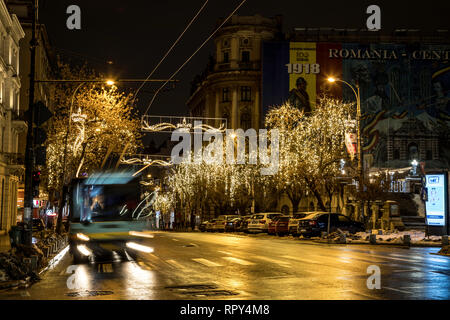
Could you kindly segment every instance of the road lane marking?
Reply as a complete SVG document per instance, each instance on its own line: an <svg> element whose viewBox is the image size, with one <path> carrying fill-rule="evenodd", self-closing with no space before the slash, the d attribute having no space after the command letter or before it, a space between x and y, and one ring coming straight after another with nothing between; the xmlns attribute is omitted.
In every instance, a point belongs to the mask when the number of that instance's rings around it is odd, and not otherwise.
<svg viewBox="0 0 450 320"><path fill-rule="evenodd" d="M112 265L113 264L99 264L98 267L98 273L111 273L113 272Z"/></svg>
<svg viewBox="0 0 450 320"><path fill-rule="evenodd" d="M274 259L262 256L252 256L250 257L254 258L267 261L284 267L288 267L288 268L292 267L290 263L282 261L281 261Z"/></svg>
<svg viewBox="0 0 450 320"><path fill-rule="evenodd" d="M221 253L229 255L232 255L232 253L224 251L219 251L217 252Z"/></svg>
<svg viewBox="0 0 450 320"><path fill-rule="evenodd" d="M389 290L396 291L408 294L411 294L411 292L409 291L397 289L388 287L383 287L383 289L387 289Z"/></svg>
<svg viewBox="0 0 450 320"><path fill-rule="evenodd" d="M152 269L152 267L148 264L144 262L140 261L139 260L138 264L140 267L149 271L153 270Z"/></svg>
<svg viewBox="0 0 450 320"><path fill-rule="evenodd" d="M194 261L209 267L213 267L222 266L222 265L208 260L203 258L193 258L195 259L191 259Z"/></svg>
<svg viewBox="0 0 450 320"><path fill-rule="evenodd" d="M304 259L297 257L286 255L281 256L284 258L295 260L306 263L321 264L320 262L306 259Z"/></svg>
<svg viewBox="0 0 450 320"><path fill-rule="evenodd" d="M176 268L181 269L185 269L185 267L177 262L177 261L170 259L172 260L166 260L167 263Z"/></svg>
<svg viewBox="0 0 450 320"><path fill-rule="evenodd" d="M248 266L250 265L254 265L254 263L241 259L232 257L223 257L221 258L231 262L239 264Z"/></svg>
<svg viewBox="0 0 450 320"><path fill-rule="evenodd" d="M174 241L180 241L177 239L171 239Z"/></svg>

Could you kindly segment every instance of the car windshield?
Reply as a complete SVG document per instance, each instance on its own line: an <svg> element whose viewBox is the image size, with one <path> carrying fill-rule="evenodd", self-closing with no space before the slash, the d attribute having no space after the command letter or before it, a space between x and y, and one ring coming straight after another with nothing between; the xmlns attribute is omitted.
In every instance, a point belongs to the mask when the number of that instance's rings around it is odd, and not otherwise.
<svg viewBox="0 0 450 320"><path fill-rule="evenodd" d="M264 215L254 215L253 214L252 219L263 219L264 217Z"/></svg>
<svg viewBox="0 0 450 320"><path fill-rule="evenodd" d="M274 219L274 217L281 216L281 214L269 214L266 216L270 219Z"/></svg>
<svg viewBox="0 0 450 320"><path fill-rule="evenodd" d="M294 220L295 219L298 219L306 217L308 215L305 213L297 213L293 215Z"/></svg>
<svg viewBox="0 0 450 320"><path fill-rule="evenodd" d="M280 221L284 222L289 221L290 217L288 216L282 216L278 218L278 221Z"/></svg>

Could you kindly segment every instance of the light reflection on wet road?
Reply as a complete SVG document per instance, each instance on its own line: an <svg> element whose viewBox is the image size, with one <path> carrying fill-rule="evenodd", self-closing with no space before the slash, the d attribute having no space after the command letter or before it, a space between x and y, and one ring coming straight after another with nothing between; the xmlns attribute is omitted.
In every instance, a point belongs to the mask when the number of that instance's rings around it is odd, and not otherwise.
<svg viewBox="0 0 450 320"><path fill-rule="evenodd" d="M154 232L154 239L146 239L145 244L154 248L154 253L143 253L135 260L78 265L72 265L72 257L67 253L60 262L42 275L42 280L28 289L0 292L0 299L147 299L165 300L170 299L272 299L276 300L343 299L450 299L450 258L429 254L437 252L438 248L408 248L356 245L329 245L303 241L291 238L281 238L258 235L252 236L229 234L183 233ZM368 277L367 268L372 265L378 266L381 271L381 289L368 290L366 282Z"/></svg>

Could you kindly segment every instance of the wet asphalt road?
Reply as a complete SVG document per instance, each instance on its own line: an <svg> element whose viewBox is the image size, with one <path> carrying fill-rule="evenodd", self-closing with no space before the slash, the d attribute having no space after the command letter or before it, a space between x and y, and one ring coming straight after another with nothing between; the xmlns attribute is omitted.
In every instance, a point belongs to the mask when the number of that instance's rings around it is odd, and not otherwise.
<svg viewBox="0 0 450 320"><path fill-rule="evenodd" d="M50 269L41 275L41 281L26 289L0 292L0 299L83 300L101 299L154 300L234 299L238 300L257 299L289 300L330 299L450 299L450 258L429 254L437 252L440 248L410 248L357 245L333 245L321 244L296 239L259 235L154 232L154 238L145 240L145 244L154 248L154 253L140 253L137 259L126 261L73 265L73 260L68 252ZM377 265L381 271L381 289L367 289L367 267Z"/></svg>

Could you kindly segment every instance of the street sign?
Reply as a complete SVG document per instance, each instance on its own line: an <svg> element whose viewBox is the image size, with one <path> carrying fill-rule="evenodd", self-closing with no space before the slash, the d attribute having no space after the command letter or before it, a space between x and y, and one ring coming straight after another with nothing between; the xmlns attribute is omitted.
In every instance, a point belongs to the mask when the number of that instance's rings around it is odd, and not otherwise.
<svg viewBox="0 0 450 320"><path fill-rule="evenodd" d="M34 112L33 122L36 126L40 126L50 119L53 115L53 113L47 108L43 102L39 101L33 105L33 114ZM28 117L29 111L28 109L25 113L25 116Z"/></svg>

